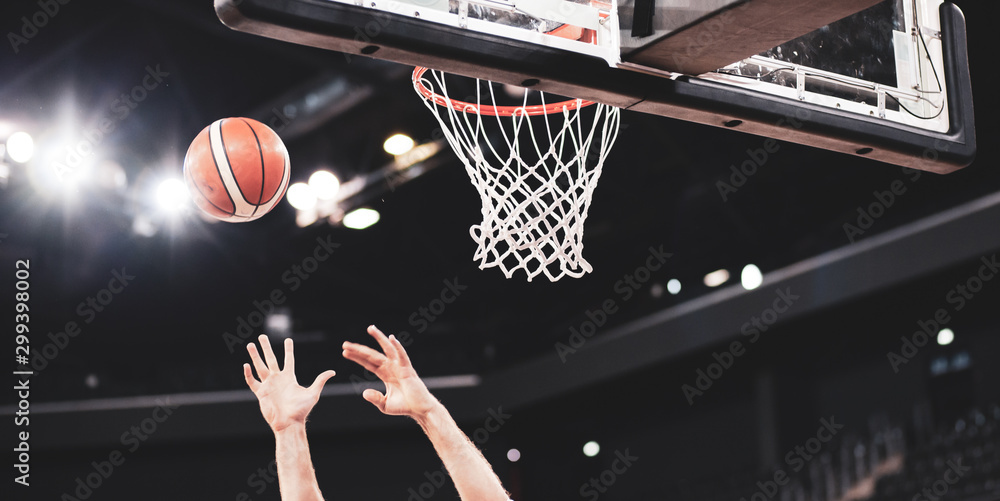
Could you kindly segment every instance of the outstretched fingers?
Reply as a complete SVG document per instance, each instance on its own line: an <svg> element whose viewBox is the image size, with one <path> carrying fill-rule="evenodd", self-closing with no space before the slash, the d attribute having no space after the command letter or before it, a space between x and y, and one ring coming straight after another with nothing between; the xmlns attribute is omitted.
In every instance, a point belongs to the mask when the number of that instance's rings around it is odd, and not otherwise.
<svg viewBox="0 0 1000 501"><path fill-rule="evenodd" d="M408 356L408 355L398 339L393 335L388 338L397 352L397 359L401 367L411 367L412 365Z"/></svg>
<svg viewBox="0 0 1000 501"><path fill-rule="evenodd" d="M367 330L370 335L375 338L385 354L386 357L392 360L398 360L398 355L394 347L384 333L375 326L374 325L370 325Z"/></svg>
<svg viewBox="0 0 1000 501"><path fill-rule="evenodd" d="M268 367L264 363L261 358L254 343L247 344L247 349L250 355L254 367L261 382L264 381L269 373Z"/></svg>
<svg viewBox="0 0 1000 501"><path fill-rule="evenodd" d="M272 349L267 335L263 334L258 337L264 356L268 368L273 371L279 371L281 370L278 365L277 360Z"/></svg>
<svg viewBox="0 0 1000 501"><path fill-rule="evenodd" d="M282 370L289 371L290 374L294 375L294 363L293 342L291 338L286 338L284 342L284 362Z"/></svg>
<svg viewBox="0 0 1000 501"><path fill-rule="evenodd" d="M253 375L249 364L244 364L243 366L245 379L247 384L255 394L261 383L256 380Z"/></svg>
<svg viewBox="0 0 1000 501"><path fill-rule="evenodd" d="M386 361L386 357L380 353L366 346L348 342L343 343L343 356L348 359L357 363L369 371L375 373L382 365Z"/></svg>

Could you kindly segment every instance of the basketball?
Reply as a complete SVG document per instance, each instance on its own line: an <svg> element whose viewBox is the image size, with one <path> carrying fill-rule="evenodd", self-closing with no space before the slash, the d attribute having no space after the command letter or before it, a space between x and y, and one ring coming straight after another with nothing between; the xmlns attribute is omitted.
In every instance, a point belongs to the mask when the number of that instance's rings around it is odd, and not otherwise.
<svg viewBox="0 0 1000 501"><path fill-rule="evenodd" d="M229 222L246 222L255 220L268 213L281 200L288 185L290 174L289 156L286 147L276 133L266 125L250 118L225 118L216 121L201 131L192 142L185 156L183 170L185 182L196 205L205 213L219 220Z"/></svg>

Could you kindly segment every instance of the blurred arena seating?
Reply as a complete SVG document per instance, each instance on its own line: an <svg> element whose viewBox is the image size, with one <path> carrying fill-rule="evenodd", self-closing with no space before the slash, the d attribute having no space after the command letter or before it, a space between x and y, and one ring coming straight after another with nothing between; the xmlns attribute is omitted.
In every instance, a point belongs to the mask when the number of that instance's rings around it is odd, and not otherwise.
<svg viewBox="0 0 1000 501"><path fill-rule="evenodd" d="M748 472L691 482L677 482L666 493L673 498L706 501L910 501L1000 501L1000 403L978 406L934 422L931 406L926 404L915 406L912 420L904 425L893 424L882 414L871 416L866 437L844 434L824 445L823 452L809 460L796 472L785 462L762 472ZM782 470L787 476L774 476ZM785 478L780 486L774 482Z"/></svg>

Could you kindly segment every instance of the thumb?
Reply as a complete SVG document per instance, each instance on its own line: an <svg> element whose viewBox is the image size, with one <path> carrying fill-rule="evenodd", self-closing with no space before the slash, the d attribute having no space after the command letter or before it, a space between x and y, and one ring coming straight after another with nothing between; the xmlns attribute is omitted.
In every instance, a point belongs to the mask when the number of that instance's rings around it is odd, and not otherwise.
<svg viewBox="0 0 1000 501"><path fill-rule="evenodd" d="M385 412L385 403L386 397L380 392L376 390L372 389L365 389L362 395L364 399L370 402L377 407L380 411Z"/></svg>
<svg viewBox="0 0 1000 501"><path fill-rule="evenodd" d="M315 380L312 384L309 389L312 391L318 392L321 391L326 382L336 374L334 370L327 370L317 376Z"/></svg>

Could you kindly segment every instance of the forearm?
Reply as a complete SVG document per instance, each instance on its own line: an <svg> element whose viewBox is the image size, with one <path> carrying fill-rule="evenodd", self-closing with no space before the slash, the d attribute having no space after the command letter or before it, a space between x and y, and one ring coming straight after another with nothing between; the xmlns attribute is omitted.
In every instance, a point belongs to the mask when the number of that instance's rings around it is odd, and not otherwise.
<svg viewBox="0 0 1000 501"><path fill-rule="evenodd" d="M450 475L463 501L508 501L509 496L489 464L478 449L458 426L443 405L437 404L431 411L416 419L430 440Z"/></svg>
<svg viewBox="0 0 1000 501"><path fill-rule="evenodd" d="M276 459L280 492L283 501L322 501L323 498L318 485L311 459L304 424L290 426L275 433L276 447Z"/></svg>

